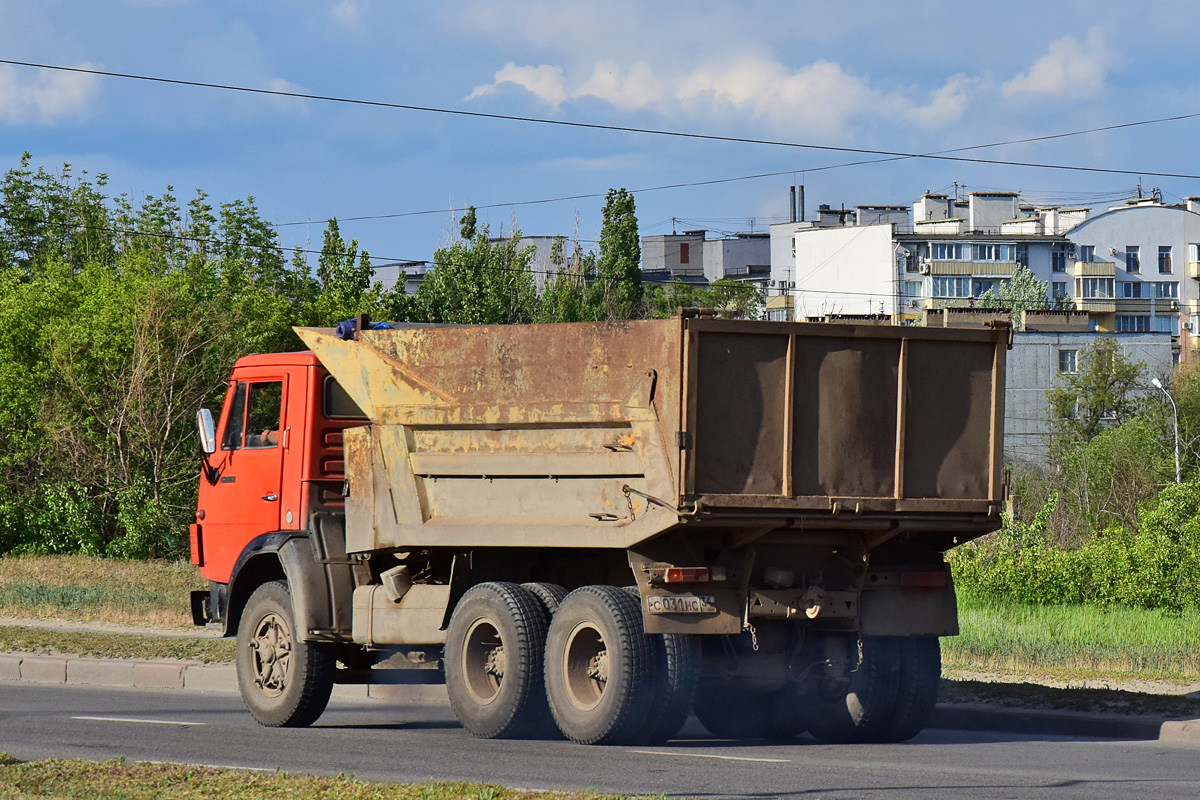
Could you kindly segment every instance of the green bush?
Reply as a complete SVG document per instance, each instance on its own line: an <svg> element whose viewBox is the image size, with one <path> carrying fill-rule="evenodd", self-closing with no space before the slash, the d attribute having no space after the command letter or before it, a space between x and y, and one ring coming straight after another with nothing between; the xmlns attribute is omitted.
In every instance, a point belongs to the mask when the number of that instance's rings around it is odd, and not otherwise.
<svg viewBox="0 0 1200 800"><path fill-rule="evenodd" d="M953 550L950 559L959 591L970 597L1015 601L1038 605L1086 603L1108 607L1118 605L1176 610L1200 608L1200 478L1180 485L1171 485L1139 508L1140 526L1134 531L1115 524L1089 538L1080 547L1070 548L1054 545L1045 527L1059 499L1053 494L1031 523L1024 523L1007 518L1001 531Z"/></svg>

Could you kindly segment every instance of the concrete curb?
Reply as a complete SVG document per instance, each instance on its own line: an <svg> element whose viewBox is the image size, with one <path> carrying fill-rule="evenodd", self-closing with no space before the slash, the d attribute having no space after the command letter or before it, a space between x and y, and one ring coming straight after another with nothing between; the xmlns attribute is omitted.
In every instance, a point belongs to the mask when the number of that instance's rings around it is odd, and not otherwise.
<svg viewBox="0 0 1200 800"><path fill-rule="evenodd" d="M940 704L934 711L928 727L954 730L983 731L1139 740L1200 741L1200 721L1179 722L1157 717L1053 710L1002 708L981 704ZM1167 726L1191 726L1185 729L1171 728L1173 738L1166 738Z"/></svg>
<svg viewBox="0 0 1200 800"><path fill-rule="evenodd" d="M236 670L232 664L209 665L170 661L94 659L0 653L0 682L15 682L148 689L167 689L237 693ZM935 709L928 728L1140 740L1200 743L1200 720L1169 720L1153 717L1066 711L1002 708L980 704L941 704ZM334 699L379 699L397 703L418 704L438 704L447 702L446 689L441 685L379 685L375 686L339 685L334 688Z"/></svg>
<svg viewBox="0 0 1200 800"><path fill-rule="evenodd" d="M78 658L17 654L0 654L0 681L106 687L113 688L160 689L238 693L236 670L232 664L210 665L171 661ZM434 704L447 701L446 691L443 685L337 685L332 696L336 699L381 699L399 703L420 704Z"/></svg>

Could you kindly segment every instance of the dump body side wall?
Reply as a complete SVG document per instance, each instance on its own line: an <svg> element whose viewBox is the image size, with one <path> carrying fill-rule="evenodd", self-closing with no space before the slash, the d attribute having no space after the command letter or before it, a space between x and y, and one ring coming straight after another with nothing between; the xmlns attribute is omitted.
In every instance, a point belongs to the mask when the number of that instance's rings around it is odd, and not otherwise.
<svg viewBox="0 0 1200 800"><path fill-rule="evenodd" d="M370 427L346 433L349 552L438 546L630 548L682 526L783 529L806 525L848 530L912 526L976 535L996 528L1004 490L1000 460L1006 332L680 319L559 325L418 327L365 332L349 343L318 329L298 329L301 336L371 419Z"/></svg>

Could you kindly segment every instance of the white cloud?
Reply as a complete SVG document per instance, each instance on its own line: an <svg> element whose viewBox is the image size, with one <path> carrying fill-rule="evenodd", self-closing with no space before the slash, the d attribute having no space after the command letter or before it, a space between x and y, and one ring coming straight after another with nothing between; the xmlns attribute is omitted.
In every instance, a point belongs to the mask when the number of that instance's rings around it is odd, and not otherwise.
<svg viewBox="0 0 1200 800"><path fill-rule="evenodd" d="M902 111L903 116L915 125L924 129L934 129L946 126L961 119L971 99L971 93L981 87L982 80L959 74L952 77L940 88L933 93L927 105L919 106L913 105Z"/></svg>
<svg viewBox="0 0 1200 800"><path fill-rule="evenodd" d="M0 122L17 123L33 122L47 124L62 118L80 114L87 106L98 91L98 76L78 73L54 72L43 70L33 73L11 66L0 66ZM92 64L81 64L85 68L93 68Z"/></svg>
<svg viewBox="0 0 1200 800"><path fill-rule="evenodd" d="M677 83L676 98L687 107L711 106L713 112L736 110L767 119L779 125L825 134L835 134L842 130L846 118L877 105L881 96L863 80L847 73L836 63L822 60L792 72L777 61L759 56L745 56L730 64L719 64L699 69L684 77Z"/></svg>
<svg viewBox="0 0 1200 800"><path fill-rule="evenodd" d="M305 98L281 96L276 95L270 97L270 102L278 108L289 111L308 112L308 102ZM307 88L281 78L272 78L268 83L268 87L271 91L307 94L311 93Z"/></svg>
<svg viewBox="0 0 1200 800"><path fill-rule="evenodd" d="M492 83L479 85L464 99L468 101L492 94L503 84L520 86L551 106L591 96L626 111L650 108L666 116L739 115L764 120L780 130L827 136L843 135L848 129L850 119L859 116L905 120L924 129L940 128L961 119L981 80L959 74L930 94L927 104L918 104L902 91L885 92L871 86L866 79L847 72L840 64L823 59L795 70L764 55L742 55L674 75L659 75L644 61L635 61L626 68L609 59L597 61L586 79L572 78L561 65L518 66L511 61L494 74Z"/></svg>
<svg viewBox="0 0 1200 800"><path fill-rule="evenodd" d="M514 62L509 62L493 75L493 83L477 86L464 100L470 100L493 93L500 84L509 83L522 87L552 106L558 106L568 98L564 83L564 71L562 67L549 65L529 66L516 66Z"/></svg>
<svg viewBox="0 0 1200 800"><path fill-rule="evenodd" d="M1001 85L1001 91L1005 96L1024 95L1062 96L1086 98L1095 96L1103 92L1109 67L1113 60L1102 31L1093 27L1088 33L1086 44L1070 36L1051 42L1047 54L1038 59L1027 73L1017 76Z"/></svg>
<svg viewBox="0 0 1200 800"><path fill-rule="evenodd" d="M593 74L575 93L575 97L592 96L609 102L613 105L624 110L635 110L644 108L659 101L662 95L662 84L654 75L649 65L642 61L635 62L623 73L621 67L611 60L604 60L597 63Z"/></svg>
<svg viewBox="0 0 1200 800"><path fill-rule="evenodd" d="M364 9L361 3L350 0L343 0L331 8L330 17L339 24L345 27L355 29L361 27Z"/></svg>

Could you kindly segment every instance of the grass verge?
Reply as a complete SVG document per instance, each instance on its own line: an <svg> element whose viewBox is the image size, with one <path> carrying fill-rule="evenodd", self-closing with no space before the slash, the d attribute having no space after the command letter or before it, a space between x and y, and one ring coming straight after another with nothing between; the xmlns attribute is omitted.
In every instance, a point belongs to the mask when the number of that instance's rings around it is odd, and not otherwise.
<svg viewBox="0 0 1200 800"><path fill-rule="evenodd" d="M573 793L516 791L489 784L448 783L392 784L364 782L345 776L325 777L295 776L284 773L265 774L176 764L148 763L127 764L122 760L95 762L75 760L55 760L19 762L0 753L0 795L11 800L55 800L71 798L88 798L92 800L157 800L166 796L178 800L267 800L282 797L313 800L620 800L616 797L586 792Z"/></svg>
<svg viewBox="0 0 1200 800"><path fill-rule="evenodd" d="M1107 609L1085 606L1038 606L960 598L960 636L942 639L943 663L949 669L1023 675L1042 675L1063 680L1115 678L1124 679L1191 681L1200 680L1200 613L1194 612L1173 613L1165 611L1118 607Z"/></svg>
<svg viewBox="0 0 1200 800"><path fill-rule="evenodd" d="M0 626L0 652L15 652L39 654L67 654L90 658L177 659L207 663L224 663L233 661L236 647L233 639L194 639L183 637L153 637L119 633L70 632L50 629L40 629L21 626Z"/></svg>
<svg viewBox="0 0 1200 800"><path fill-rule="evenodd" d="M198 570L190 564L160 560L124 561L75 555L0 557L0 616L32 618L62 618L72 620L169 627L187 627L191 625L189 594L193 589L207 589L207 582L200 578Z"/></svg>

